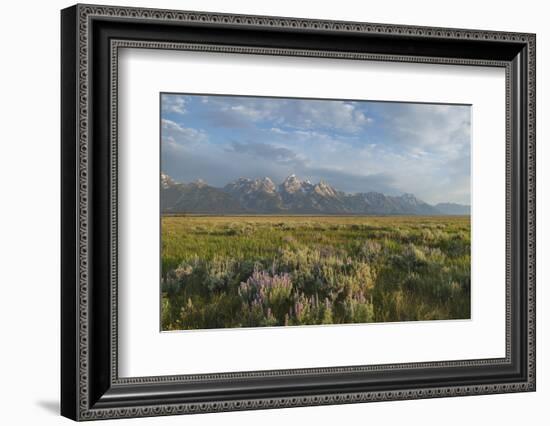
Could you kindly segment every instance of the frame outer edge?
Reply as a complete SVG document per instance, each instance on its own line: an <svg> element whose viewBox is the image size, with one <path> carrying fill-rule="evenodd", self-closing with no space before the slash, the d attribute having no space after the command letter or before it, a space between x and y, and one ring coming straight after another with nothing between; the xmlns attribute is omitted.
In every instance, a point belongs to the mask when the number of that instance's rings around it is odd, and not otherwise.
<svg viewBox="0 0 550 426"><path fill-rule="evenodd" d="M74 345L78 358L74 364L76 380L74 387L76 395L75 420L85 420L205 412L333 404L386 400L393 400L528 391L535 389L535 274L535 231L535 166L535 38L534 34L439 28L329 21L323 20L237 15L89 5L78 5L72 8L76 12L75 29L77 39L75 57L76 98L78 107L76 137L79 144L76 159L77 198L73 210L77 216L77 276L78 289L73 289L77 297L77 311L72 320L77 327ZM88 207L88 149L89 125L88 90L89 78L88 51L90 43L88 22L91 16L113 18L186 22L252 26L263 28L315 29L336 32L382 33L388 36L394 33L418 37L518 42L528 46L528 156L528 189L527 194L529 230L528 247L528 282L526 286L528 301L528 379L524 382L512 382L492 385L454 386L446 388L434 388L349 394L337 394L297 397L286 397L239 401L224 401L200 404L167 404L134 408L93 409L89 407L89 391L88 382L89 366L88 345L89 341L88 290L88 240L89 236ZM63 105L63 113L73 106ZM67 190L67 184L63 182L63 189ZM68 124L62 122L63 130ZM68 285L64 280L63 289Z"/></svg>
<svg viewBox="0 0 550 426"><path fill-rule="evenodd" d="M528 124L528 157L527 161L528 167L528 191L527 195L528 209L528 275L527 279L528 293L528 343L529 347L528 354L528 378L532 390L536 392L536 34L529 34L527 46L528 66L528 103L526 112Z"/></svg>
<svg viewBox="0 0 550 426"><path fill-rule="evenodd" d="M77 147L76 170L76 175L78 190L76 215L78 223L77 229L78 261L77 280L78 284L77 295L77 303L78 359L76 371L77 377L76 397L77 401L76 416L77 421L89 419L91 414L89 380L90 369L89 356L90 331L88 314L90 306L90 302L88 294L89 286L89 263L90 255L89 246L90 174L88 170L90 146L89 148L90 90L89 68L91 60L90 55L91 38L89 37L88 10L85 5L77 4L76 9L77 52L76 63L76 78L77 82L76 95L76 105L78 116L75 143Z"/></svg>
<svg viewBox="0 0 550 426"><path fill-rule="evenodd" d="M61 292L61 401L60 408L61 414L74 420L78 419L78 400L77 396L79 384L77 372L78 366L78 334L77 271L78 265L76 235L78 221L76 215L76 201L78 193L76 174L77 155L76 144L77 115L75 106L77 101L77 53L78 39L77 18L78 14L77 7L74 6L61 10L61 96L61 167Z"/></svg>

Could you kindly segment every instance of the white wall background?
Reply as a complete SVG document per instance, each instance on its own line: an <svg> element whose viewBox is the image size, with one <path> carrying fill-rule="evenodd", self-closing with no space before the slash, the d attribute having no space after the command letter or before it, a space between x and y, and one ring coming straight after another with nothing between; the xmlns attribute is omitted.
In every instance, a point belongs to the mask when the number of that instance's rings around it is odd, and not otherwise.
<svg viewBox="0 0 550 426"><path fill-rule="evenodd" d="M12 2L2 6L0 85L0 192L2 203L0 207L0 378L1 423L7 425L30 424L69 424L68 420L58 416L59 392L59 182L59 10L73 3L61 0ZM550 294L546 287L550 274L550 229L546 219L550 214L550 168L544 166L550 161L550 150L547 144L550 128L545 119L550 113L548 81L550 74L550 34L544 2L539 0L510 1L506 0L448 2L424 0L388 0L384 2L271 0L264 1L240 0L133 0L105 1L101 3L137 6L391 23L532 32L537 33L538 177L537 229L538 257L538 389L535 393L365 404L128 420L108 421L101 424L171 424L210 425L304 424L327 425L355 423L424 425L465 425L486 422L502 425L543 424L547 421L550 396L550 314Z"/></svg>

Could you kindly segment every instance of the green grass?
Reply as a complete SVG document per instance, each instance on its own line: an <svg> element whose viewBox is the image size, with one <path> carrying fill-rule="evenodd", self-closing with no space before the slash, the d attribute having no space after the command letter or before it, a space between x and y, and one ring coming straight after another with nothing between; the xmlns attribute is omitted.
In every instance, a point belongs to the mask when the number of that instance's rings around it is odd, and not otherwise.
<svg viewBox="0 0 550 426"><path fill-rule="evenodd" d="M330 324L424 320L465 319L470 317L470 217L404 217L268 216L166 216L162 218L162 330L295 325Z"/></svg>

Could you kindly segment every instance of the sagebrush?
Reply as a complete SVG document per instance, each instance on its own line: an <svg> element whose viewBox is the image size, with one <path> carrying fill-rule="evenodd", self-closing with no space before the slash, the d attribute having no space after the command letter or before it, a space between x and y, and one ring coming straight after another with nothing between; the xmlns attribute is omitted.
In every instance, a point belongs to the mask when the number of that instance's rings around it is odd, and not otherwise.
<svg viewBox="0 0 550 426"><path fill-rule="evenodd" d="M373 217L237 216L233 217L165 216L162 220L162 329L167 330L385 322L426 320L466 319L470 317L470 217Z"/></svg>

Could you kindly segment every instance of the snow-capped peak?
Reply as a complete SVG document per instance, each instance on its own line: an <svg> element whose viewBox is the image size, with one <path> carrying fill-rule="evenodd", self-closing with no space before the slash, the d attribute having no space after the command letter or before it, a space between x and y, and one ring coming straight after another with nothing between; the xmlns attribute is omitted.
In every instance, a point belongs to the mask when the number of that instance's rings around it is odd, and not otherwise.
<svg viewBox="0 0 550 426"><path fill-rule="evenodd" d="M174 185L176 183L171 177L166 174L162 172L161 173L161 186L165 189L169 187Z"/></svg>
<svg viewBox="0 0 550 426"><path fill-rule="evenodd" d="M303 190L302 183L302 182L295 174L291 174L285 179L281 185L281 187L285 192L290 193L299 192L297 191Z"/></svg>
<svg viewBox="0 0 550 426"><path fill-rule="evenodd" d="M202 187L207 186L207 182L204 180L200 178L197 178L193 183L194 185L198 187Z"/></svg>

